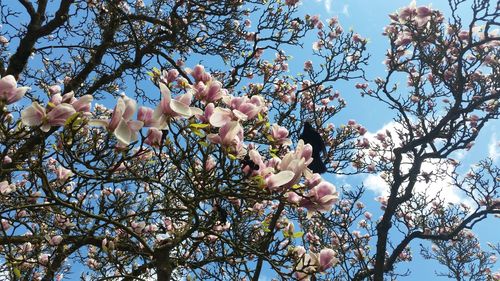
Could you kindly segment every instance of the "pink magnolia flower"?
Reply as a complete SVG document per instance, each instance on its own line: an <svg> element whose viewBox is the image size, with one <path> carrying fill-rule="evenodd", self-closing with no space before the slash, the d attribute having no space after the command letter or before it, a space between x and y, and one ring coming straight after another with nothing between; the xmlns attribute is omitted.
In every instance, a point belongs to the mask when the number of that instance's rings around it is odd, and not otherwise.
<svg viewBox="0 0 500 281"><path fill-rule="evenodd" d="M144 221L136 222L135 221L131 223L131 225L132 229L135 233L140 234L145 230L146 224Z"/></svg>
<svg viewBox="0 0 500 281"><path fill-rule="evenodd" d="M316 254L302 254L300 257L299 263L296 265L295 270L295 274L294 274L297 279L303 281L310 280L310 275L314 274L317 270L319 263L318 258Z"/></svg>
<svg viewBox="0 0 500 281"><path fill-rule="evenodd" d="M154 113L154 110L150 108L142 106L141 106L138 111L137 119L140 121L142 121L144 123L144 127L148 127L155 126L156 122L153 117Z"/></svg>
<svg viewBox="0 0 500 281"><path fill-rule="evenodd" d="M304 69L305 71L309 71L312 70L313 66L313 64L311 60L308 60L304 62Z"/></svg>
<svg viewBox="0 0 500 281"><path fill-rule="evenodd" d="M299 140L297 147L295 151L289 152L285 155L278 165L278 169L281 171L289 171L293 173L293 178L282 188L287 188L292 186L299 182L301 177L307 169L307 166L313 161L312 156L312 147L308 144L304 145L303 140Z"/></svg>
<svg viewBox="0 0 500 281"><path fill-rule="evenodd" d="M244 166L244 172L248 174L257 175L263 178L267 187L272 191L276 190L280 187L288 184L295 177L295 173L291 171L280 171L276 173L275 172L276 161L271 160L266 163L265 164L258 150L252 148L248 151L248 155L251 161L258 166L258 170L253 170L248 166Z"/></svg>
<svg viewBox="0 0 500 281"><path fill-rule="evenodd" d="M216 107L217 108L213 108L213 112L211 112L209 119L210 124L215 127L222 127L228 123L233 120L233 115L230 109L226 108Z"/></svg>
<svg viewBox="0 0 500 281"><path fill-rule="evenodd" d="M204 112L201 114L197 114L196 117L203 123L209 123L209 121L215 110L215 105L212 103L206 104Z"/></svg>
<svg viewBox="0 0 500 281"><path fill-rule="evenodd" d="M3 231L7 231L11 226L8 220L5 219L1 219L0 222L0 229Z"/></svg>
<svg viewBox="0 0 500 281"><path fill-rule="evenodd" d="M215 168L217 164L215 159L214 157L210 155L205 163L205 171L210 171Z"/></svg>
<svg viewBox="0 0 500 281"><path fill-rule="evenodd" d="M74 92L72 91L67 93L63 95L61 95L60 88L59 86L59 91L57 92L51 93L51 98L50 102L53 103L48 105L53 106L54 106L58 105L62 103L66 103L71 104L77 100L74 96Z"/></svg>
<svg viewBox="0 0 500 281"><path fill-rule="evenodd" d="M320 19L319 20L319 15L314 15L310 17L311 24L314 26L315 26L319 23Z"/></svg>
<svg viewBox="0 0 500 281"><path fill-rule="evenodd" d="M259 151L252 147L249 147L248 154L249 158L254 164L258 166L258 169L252 169L250 166L246 165L243 166L243 170L246 174L251 175L260 175L264 177L273 171L274 171L274 168L265 164L263 160L261 155L260 155Z"/></svg>
<svg viewBox="0 0 500 281"><path fill-rule="evenodd" d="M332 206L338 199L338 194L334 185L325 181L323 181L311 189L305 197L300 200L300 206L307 208L310 213L315 211L324 212L331 210Z"/></svg>
<svg viewBox="0 0 500 281"><path fill-rule="evenodd" d="M68 118L77 112L75 110L70 104L64 103L59 104L47 113L45 108L40 105L36 102L33 102L30 106L24 109L21 113L21 120L24 125L33 127L40 126L40 129L45 132L49 131L52 126L63 126Z"/></svg>
<svg viewBox="0 0 500 281"><path fill-rule="evenodd" d="M38 259L38 262L42 265L48 265L50 257L50 255L48 254L41 254Z"/></svg>
<svg viewBox="0 0 500 281"><path fill-rule="evenodd" d="M323 272L335 265L339 261L336 257L336 253L334 250L327 248L321 250L319 254L313 253L306 254L304 247L297 247L294 251L296 257L300 258L299 262L295 268L295 276L300 280L309 280L309 276L317 272Z"/></svg>
<svg viewBox="0 0 500 281"><path fill-rule="evenodd" d="M50 111L47 115L47 125L50 126L63 126L68 118L77 112L75 111L74 107L69 104L65 103L64 103L57 106Z"/></svg>
<svg viewBox="0 0 500 281"><path fill-rule="evenodd" d="M7 75L0 79L0 103L4 103L8 105L13 103L16 102L21 99L24 95L30 88L28 87L17 87L17 82L14 77L15 76L9 75Z"/></svg>
<svg viewBox="0 0 500 281"><path fill-rule="evenodd" d="M109 131L114 133L115 136L121 145L128 145L132 142L137 140L137 133L143 126L143 121L131 120L136 110L137 105L135 101L127 97L122 97L117 100L117 103L114 109L110 120L92 120L90 123L95 126L99 126L106 127Z"/></svg>
<svg viewBox="0 0 500 281"><path fill-rule="evenodd" d="M52 237L51 237L49 241L48 240L49 244L49 245L53 246L57 246L62 242L63 238L61 235L56 235Z"/></svg>
<svg viewBox="0 0 500 281"><path fill-rule="evenodd" d="M254 118L261 112L265 109L265 103L262 97L258 96L253 96L249 99L247 96L239 97L228 96L224 98L226 105L229 105L230 109L218 107L214 109L214 111L209 120L211 125L217 127L221 127L232 120L238 120L245 121L250 120Z"/></svg>
<svg viewBox="0 0 500 281"><path fill-rule="evenodd" d="M75 100L71 102L71 104L76 111L79 112L90 112L91 103L93 99L94 98L90 95L85 95L76 100L75 98Z"/></svg>
<svg viewBox="0 0 500 281"><path fill-rule="evenodd" d="M404 31L405 32L398 33L398 36L395 42L396 46L403 46L408 44L412 42L412 35L410 32Z"/></svg>
<svg viewBox="0 0 500 281"><path fill-rule="evenodd" d="M336 253L334 250L327 248L320 250L319 259L319 271L322 272L326 270L335 265L338 261L336 257Z"/></svg>
<svg viewBox="0 0 500 281"><path fill-rule="evenodd" d="M12 163L12 159L7 155L2 159L2 163L4 164L8 164Z"/></svg>
<svg viewBox="0 0 500 281"><path fill-rule="evenodd" d="M9 42L9 41L6 37L2 36L0 36L0 45L7 46L8 46Z"/></svg>
<svg viewBox="0 0 500 281"><path fill-rule="evenodd" d="M287 145L291 145L291 143L290 139L287 138L289 133L287 129L276 124L272 124L274 125L271 128L271 135L274 141L279 144Z"/></svg>
<svg viewBox="0 0 500 281"><path fill-rule="evenodd" d="M162 95L162 99L159 104L155 110L153 115L153 119L158 120L159 128L161 129L166 127L169 118L180 117L190 117L196 114L202 115L204 113L199 109L194 107L190 107L191 102L193 97L192 91L188 91L188 92L173 99L171 97L171 93L166 84L160 83L160 90Z"/></svg>
<svg viewBox="0 0 500 281"><path fill-rule="evenodd" d="M56 171L56 175L58 180L63 182L70 178L70 177L74 175L72 171L63 167L64 166L59 166Z"/></svg>
<svg viewBox="0 0 500 281"><path fill-rule="evenodd" d="M276 190L276 189L285 185L289 185L290 182L294 179L295 175L295 173L291 171L281 171L276 174L273 174L266 178L266 182L267 186L270 190Z"/></svg>
<svg viewBox="0 0 500 281"><path fill-rule="evenodd" d="M176 80L179 74L178 70L174 69L171 69L167 71L163 71L163 76L164 82L166 79L167 84Z"/></svg>
<svg viewBox="0 0 500 281"><path fill-rule="evenodd" d="M416 15L416 1L412 1L409 6L403 8L399 10L398 15L398 17L400 22L404 23L411 19L412 16Z"/></svg>
<svg viewBox="0 0 500 281"><path fill-rule="evenodd" d="M419 27L424 26L429 21L432 14L432 9L426 6L421 6L416 8L416 22Z"/></svg>
<svg viewBox="0 0 500 281"><path fill-rule="evenodd" d="M243 145L243 128L239 122L235 121L232 121L227 123L219 129L219 134L210 134L206 137L213 143L221 144L223 147L235 149L238 152L242 151Z"/></svg>
<svg viewBox="0 0 500 281"><path fill-rule="evenodd" d="M301 197L301 196L297 194L298 193L291 191L293 192L287 192L285 195L285 197L289 203L298 205L300 203Z"/></svg>
<svg viewBox="0 0 500 281"><path fill-rule="evenodd" d="M149 145L152 146L157 147L160 145L162 136L162 131L154 127L150 127L148 131L147 136L144 142Z"/></svg>
<svg viewBox="0 0 500 281"><path fill-rule="evenodd" d="M216 80L212 79L206 83L201 82L201 81L195 84L193 88L194 89L196 94L195 95L198 100L201 100L207 102L213 102L217 101L223 97L225 95L227 95L227 90L222 88L223 87L222 83Z"/></svg>
<svg viewBox="0 0 500 281"><path fill-rule="evenodd" d="M61 88L59 85L53 85L49 87L48 86L48 90L51 95L53 95L61 92L62 89Z"/></svg>
<svg viewBox="0 0 500 281"><path fill-rule="evenodd" d="M191 74L196 81L200 81L207 82L211 80L212 78L210 74L206 72L205 73L205 69L203 65L196 65L191 72Z"/></svg>
<svg viewBox="0 0 500 281"><path fill-rule="evenodd" d="M0 194L3 195L7 195L14 191L16 187L12 184L10 184L6 181L2 181L1 183L0 181Z"/></svg>

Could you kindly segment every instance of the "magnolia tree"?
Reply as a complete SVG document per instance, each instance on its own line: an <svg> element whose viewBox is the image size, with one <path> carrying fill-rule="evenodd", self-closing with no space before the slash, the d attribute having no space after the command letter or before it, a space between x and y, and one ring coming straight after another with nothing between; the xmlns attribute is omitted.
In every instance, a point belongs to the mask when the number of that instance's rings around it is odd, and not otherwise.
<svg viewBox="0 0 500 281"><path fill-rule="evenodd" d="M422 255L446 266L450 272L440 273L458 280L498 280L500 274L493 271L498 245L483 251L470 229L489 215L499 214L498 182L500 171L490 160L483 160L466 174L458 173L460 162L451 158L456 153L470 148L486 123L498 116L500 91L500 38L497 33L499 8L488 1L450 1L451 18L429 7L411 4L390 15L384 34L389 42L386 57L387 76L373 80L362 71L369 57L366 51L367 40L352 31L345 31L335 17L322 22L317 16L298 17L299 1L173 1L169 0L41 1L18 0L1 5L0 67L0 259L3 278L11 280L59 280L81 276L82 280L118 279L123 280L259 280L264 274L282 279L315 280L382 280L399 275L396 264L412 260L411 241L433 240L432 249L420 248ZM299 138L304 119L312 122L327 146L323 157L329 174L348 175L371 173L381 177L388 187L388 196L379 197L383 215L377 219L361 202L366 199L364 186L344 188L309 170L314 148ZM334 87L335 82L358 79L352 90L387 105L394 113L394 127L374 135L351 119L346 125L329 123L346 104ZM289 56L282 50L303 44L308 33L315 36L311 59L304 62L304 74L290 76L288 70ZM438 183L460 189L468 198L464 204L449 204L439 196L430 196L426 191ZM459 17L459 5L472 8L472 18L466 22ZM185 67L193 59L216 61Z"/></svg>

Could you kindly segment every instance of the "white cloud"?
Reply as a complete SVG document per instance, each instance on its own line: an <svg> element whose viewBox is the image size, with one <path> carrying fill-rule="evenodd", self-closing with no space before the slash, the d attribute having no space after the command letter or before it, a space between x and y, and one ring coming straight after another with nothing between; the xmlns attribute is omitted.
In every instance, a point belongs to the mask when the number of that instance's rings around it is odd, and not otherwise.
<svg viewBox="0 0 500 281"><path fill-rule="evenodd" d="M332 3L331 2L333 1L329 0L325 0L324 3L325 8L328 13L332 12L331 11L331 5Z"/></svg>
<svg viewBox="0 0 500 281"><path fill-rule="evenodd" d="M431 180L427 183L425 181L421 181L416 184L413 192L424 193L428 196L439 196L447 202L454 202L452 203L464 202L464 198L460 196L461 191L453 185L452 179L448 175L452 173L454 166L445 159L443 160L436 160L424 162L421 167L421 174L425 173L429 175ZM371 174L366 177L363 182L366 187L376 193L376 194L385 196L389 194L389 187L386 182L382 177L383 175L379 173L377 174ZM366 132L365 137L372 143L380 142L376 138L377 134L381 133L387 135L389 132L392 136L396 146L400 144L398 137L397 131L401 129L401 125L393 121L385 125L379 130L374 133ZM411 166L411 160L405 157L402 162L408 164L402 164L403 172L406 172ZM460 152L453 156L460 159L464 157L464 153ZM390 159L390 152L388 151L385 157Z"/></svg>
<svg viewBox="0 0 500 281"><path fill-rule="evenodd" d="M492 162L497 162L500 158L500 140L497 139L497 136L495 132L491 137L490 140L488 147L488 156L494 161Z"/></svg>
<svg viewBox="0 0 500 281"><path fill-rule="evenodd" d="M349 5L345 4L343 5L342 14L344 14L347 18L349 15Z"/></svg>
<svg viewBox="0 0 500 281"><path fill-rule="evenodd" d="M345 4L343 6L341 11L336 11L332 9L333 5L333 0L316 0L316 2L322 2L327 13L329 14L334 13L338 13L342 14L347 17L349 16L349 5Z"/></svg>
<svg viewBox="0 0 500 281"><path fill-rule="evenodd" d="M387 184L382 178L379 174L371 174L367 176L363 182L364 185L370 190L371 190L376 193L376 194L385 196L389 194L389 189Z"/></svg>

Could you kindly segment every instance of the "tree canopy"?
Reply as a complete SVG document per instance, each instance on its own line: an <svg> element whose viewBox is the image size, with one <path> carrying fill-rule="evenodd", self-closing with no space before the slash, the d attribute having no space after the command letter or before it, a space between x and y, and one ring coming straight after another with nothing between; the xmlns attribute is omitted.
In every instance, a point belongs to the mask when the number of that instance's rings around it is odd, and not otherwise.
<svg viewBox="0 0 500 281"><path fill-rule="evenodd" d="M500 246L492 244L489 251L481 248L472 228L487 217L500 215L499 183L500 169L487 157L464 174L453 154L470 149L486 124L499 116L500 80L499 6L485 0L449 0L450 14L412 3L389 15L384 31L387 42L384 76L365 72L370 56L367 51L368 40L353 30L345 30L336 16L323 21L316 15L300 16L301 3L297 0L204 1L188 0L53 0L1 2L0 57L0 269L8 280L61 280L69 276L86 280L261 280L264 275L283 280L394 280L401 274L396 265L413 260L410 242L428 240L434 245L419 249L423 257L444 265L449 270L438 274L459 280L499 280L500 272L493 272ZM393 127L376 134L367 134L367 129L353 120L337 125L334 117L348 105L334 86L342 81L352 83L352 91L363 95L366 101L383 104L393 112ZM387 195L378 198L382 212L379 218L362 203L367 199L364 185L344 186L327 177L331 175L353 176L377 174L387 186ZM437 185L451 185L468 197L466 202L454 204L428 190ZM285 49L313 45L311 58L290 58ZM303 64L303 74L289 72L289 63ZM470 7L473 16L464 20L458 8Z"/></svg>

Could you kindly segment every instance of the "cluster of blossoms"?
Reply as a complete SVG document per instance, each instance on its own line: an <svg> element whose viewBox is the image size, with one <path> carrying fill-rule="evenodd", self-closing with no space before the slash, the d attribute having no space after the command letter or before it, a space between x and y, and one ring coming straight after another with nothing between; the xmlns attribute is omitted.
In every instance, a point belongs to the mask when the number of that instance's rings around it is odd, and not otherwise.
<svg viewBox="0 0 500 281"><path fill-rule="evenodd" d="M24 125L34 127L39 127L42 131L47 132L54 126L61 126L65 125L66 121L75 114L80 113L87 116L90 112L90 105L93 99L93 97L89 95L85 95L78 99L74 97L74 93L70 92L63 95L62 96L60 88L54 87L55 90L49 91L51 95L50 102L44 107L37 102L33 102L30 106L24 109L21 113L21 120Z"/></svg>
<svg viewBox="0 0 500 281"><path fill-rule="evenodd" d="M311 275L318 272L323 272L330 268L338 263L338 259L334 250L327 248L321 250L320 253L307 253L304 247L300 246L293 249L293 254L298 262L294 270L295 272L295 276L298 280L305 281L310 280Z"/></svg>
<svg viewBox="0 0 500 281"><path fill-rule="evenodd" d="M175 70L153 73L153 77L158 83L162 98L156 108L138 107L137 102L126 96L119 97L112 112L100 109L102 115L91 112L92 96L88 95L76 98L72 92L64 94L59 86L55 85L48 88L50 99L45 106L35 101L21 112L21 123L33 130L49 131L55 127L68 125L68 120L84 120L83 124L104 128L117 139L117 147L121 150L132 145L139 140L139 133L147 127L144 143L157 148L161 145L164 132L169 129L173 121L179 124L187 124L186 130L201 131L208 141L220 147L231 159L241 159L248 157L256 167L243 166L243 171L250 179L259 183L261 187L272 193L279 193L285 195L285 200L293 206L306 208L310 217L315 212L328 212L338 198L335 186L323 180L319 174L313 174L307 167L313 160L312 146L300 140L295 150L291 151L287 148L291 143L288 130L276 124L271 125L266 120L267 104L264 98L258 95L234 97L214 78L200 64L192 69L185 70L193 79L192 83L182 76ZM245 143L245 126L249 124L258 124L266 129L265 136L272 144L284 147L286 152L282 158L275 155L270 159L265 159L254 145ZM306 254L302 259L307 261L298 271L323 271L335 264L335 251L325 248L318 254ZM1 101L10 105L20 99L29 88L17 86L15 79L11 76L3 77L0 83ZM55 176L55 185L66 185L64 192L68 194L73 190L69 181L75 175L71 170L59 165L55 159L49 159L47 167ZM159 232L156 225L147 225L145 221L130 221L131 232L140 235ZM64 214L56 214L55 223L60 229L71 229L75 224ZM12 193L17 187L4 180L0 185L1 195ZM114 194L117 200L126 196L126 192L115 190L103 190L103 196ZM57 246L61 241L61 236L55 235L48 238L50 245ZM115 242L104 239L103 248L112 249ZM1 228L5 231L11 227L11 223L3 218ZM48 264L51 255L44 254L40 259L42 264ZM214 169L215 163L206 163L206 170ZM217 226L225 232L231 225L227 224ZM122 163L115 171L121 171L126 167ZM207 235L207 239L215 239L215 235ZM306 179L305 184L300 185L302 178ZM184 92L173 96L173 92ZM93 267L98 266L89 261Z"/></svg>
<svg viewBox="0 0 500 281"><path fill-rule="evenodd" d="M481 42L488 38L498 37L498 28L490 31L483 26L472 26L471 31L462 29L455 25L448 25L443 28L444 18L443 14L439 11L426 6L417 6L414 0L410 5L401 9L396 13L390 15L392 23L384 28L384 32L394 43L395 48L389 51L384 63L389 67L393 67L402 62L408 63L408 59L412 52L411 48L420 45L427 47L423 52L430 59L436 59L444 70L442 74L434 71L427 73L419 73L415 67L409 64L407 84L411 87L420 85L426 81L434 85L441 81L451 81L455 79L458 66L459 54L464 51L468 61L471 65L476 64L493 67L498 60L494 51L500 44L499 40L493 40L479 44L470 44L476 42ZM488 79L483 71L477 70L470 77L466 84L466 89L472 89L475 82ZM410 101L417 103L422 100L427 101L429 107L434 107L435 101L427 100L425 96L413 95ZM447 55L443 57L438 57L439 52ZM469 48L472 50L465 52Z"/></svg>

